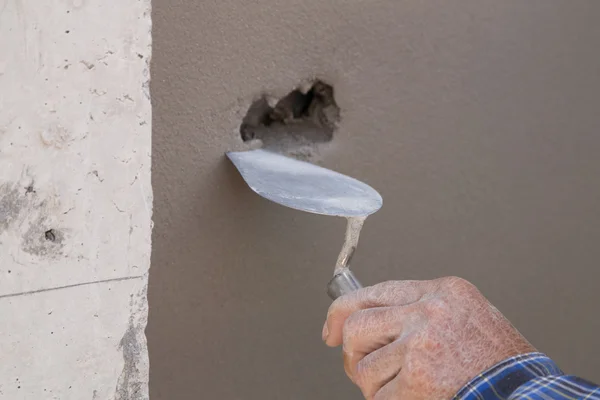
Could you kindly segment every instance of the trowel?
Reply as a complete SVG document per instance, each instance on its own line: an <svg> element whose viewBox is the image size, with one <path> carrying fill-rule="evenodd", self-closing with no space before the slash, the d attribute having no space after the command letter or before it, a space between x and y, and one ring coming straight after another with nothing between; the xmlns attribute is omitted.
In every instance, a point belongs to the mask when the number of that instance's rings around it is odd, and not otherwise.
<svg viewBox="0 0 600 400"><path fill-rule="evenodd" d="M334 275L327 285L327 293L333 299L361 288L361 285L349 268L350 261L357 245L360 230L366 217L380 209L382 205L382 198L378 192L368 185L353 178L325 168L263 149L226 153L250 188L259 195L278 204L298 210L317 214L344 217L348 219L348 223L345 242L335 267Z"/></svg>

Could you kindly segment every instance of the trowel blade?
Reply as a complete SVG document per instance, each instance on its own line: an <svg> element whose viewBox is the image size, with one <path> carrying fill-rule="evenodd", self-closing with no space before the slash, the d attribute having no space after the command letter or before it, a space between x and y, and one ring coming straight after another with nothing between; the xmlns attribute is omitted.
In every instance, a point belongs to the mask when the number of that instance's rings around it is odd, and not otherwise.
<svg viewBox="0 0 600 400"><path fill-rule="evenodd" d="M365 217L377 211L382 205L382 198L377 191L368 185L353 178L316 165L301 161L262 149L241 152L230 152L226 153L251 189L261 196L284 206L299 210L318 214L347 217Z"/></svg>

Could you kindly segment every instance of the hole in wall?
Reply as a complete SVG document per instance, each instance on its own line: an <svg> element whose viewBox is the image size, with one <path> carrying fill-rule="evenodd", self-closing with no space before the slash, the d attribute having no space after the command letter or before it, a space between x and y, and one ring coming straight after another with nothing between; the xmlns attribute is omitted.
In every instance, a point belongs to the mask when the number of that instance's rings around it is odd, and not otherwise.
<svg viewBox="0 0 600 400"><path fill-rule="evenodd" d="M270 104L268 97L264 95L252 103L247 112L240 127L240 135L244 142L256 139L262 140L263 147L277 151L285 151L299 147L315 145L331 141L340 119L340 110L335 100L333 86L317 79L306 92L297 87L285 96Z"/></svg>
<svg viewBox="0 0 600 400"><path fill-rule="evenodd" d="M56 234L53 228L49 230L45 231L45 239L52 242L56 241Z"/></svg>

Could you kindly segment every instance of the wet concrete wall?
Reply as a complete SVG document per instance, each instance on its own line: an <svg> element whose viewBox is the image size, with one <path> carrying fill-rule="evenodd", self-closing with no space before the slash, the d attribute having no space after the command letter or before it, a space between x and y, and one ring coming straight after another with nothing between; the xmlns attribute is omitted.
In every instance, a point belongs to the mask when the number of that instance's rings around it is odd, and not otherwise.
<svg viewBox="0 0 600 400"><path fill-rule="evenodd" d="M566 371L600 381L600 361L593 354L600 332L597 315L600 248L599 134L600 28L596 20L600 7L598 1L380 1L196 2L189 0L155 0L152 97L155 116L153 140L153 183L156 209L150 289L150 323L147 331L151 361L151 395L153 399L357 399L361 397L344 376L339 351L325 348L319 336L329 301L324 291L343 239L344 221L304 214L269 203L251 192L222 153L244 147L238 130L249 104L263 93L281 96L315 76L333 85L342 120L332 142L320 148L312 158L323 165L368 182L383 194L384 208L367 220L354 262L355 271L367 285L390 279L425 279L455 274L473 281L540 350L555 358Z"/></svg>

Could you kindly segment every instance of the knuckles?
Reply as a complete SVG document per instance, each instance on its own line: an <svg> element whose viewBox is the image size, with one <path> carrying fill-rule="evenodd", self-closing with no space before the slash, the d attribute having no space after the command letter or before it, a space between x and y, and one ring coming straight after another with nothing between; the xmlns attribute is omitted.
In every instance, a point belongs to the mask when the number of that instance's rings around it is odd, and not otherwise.
<svg viewBox="0 0 600 400"><path fill-rule="evenodd" d="M352 349L355 337L359 336L365 329L368 329L368 319L369 309L365 310L359 310L353 313L346 319L344 323L342 332L343 342L343 350L348 353L352 353Z"/></svg>
<svg viewBox="0 0 600 400"><path fill-rule="evenodd" d="M439 293L447 295L454 302L461 303L465 301L472 303L487 303L487 299L480 292L474 284L462 278L453 276L449 277L441 278L439 283L440 285Z"/></svg>
<svg viewBox="0 0 600 400"><path fill-rule="evenodd" d="M476 286L467 280L466 279L454 276L449 277L441 278L441 285L444 289L444 291L448 292L468 294L478 294L480 293Z"/></svg>
<svg viewBox="0 0 600 400"><path fill-rule="evenodd" d="M352 380L362 391L366 393L370 392L373 382L373 376L372 369L375 367L372 362L370 358L366 357L357 363L355 370L353 373Z"/></svg>
<svg viewBox="0 0 600 400"><path fill-rule="evenodd" d="M393 296L389 296L398 290L399 281L385 281L372 286L366 289L364 292L365 299L367 303L374 305L382 305L387 302L384 300Z"/></svg>
<svg viewBox="0 0 600 400"><path fill-rule="evenodd" d="M445 297L435 297L427 300L423 302L422 307L424 313L428 320L435 320L441 318L443 318L453 312L449 303L449 299Z"/></svg>

